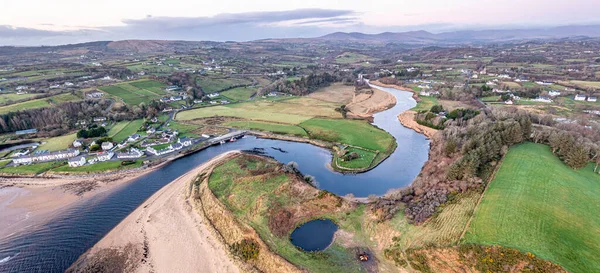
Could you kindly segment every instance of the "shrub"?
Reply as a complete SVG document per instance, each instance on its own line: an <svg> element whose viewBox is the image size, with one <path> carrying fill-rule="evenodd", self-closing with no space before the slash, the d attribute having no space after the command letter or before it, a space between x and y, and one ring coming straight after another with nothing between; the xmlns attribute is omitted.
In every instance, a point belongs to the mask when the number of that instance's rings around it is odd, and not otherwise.
<svg viewBox="0 0 600 273"><path fill-rule="evenodd" d="M260 247L258 243L251 239L245 239L243 240L235 243L231 246L231 250L234 255L240 258L245 261L250 261L248 260L256 259L258 256L260 251Z"/></svg>

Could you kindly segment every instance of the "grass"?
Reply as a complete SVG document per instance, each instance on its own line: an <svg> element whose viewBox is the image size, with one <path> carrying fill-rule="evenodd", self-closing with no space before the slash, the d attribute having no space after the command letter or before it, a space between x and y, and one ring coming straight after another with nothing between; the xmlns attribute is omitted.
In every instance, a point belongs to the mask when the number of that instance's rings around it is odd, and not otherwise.
<svg viewBox="0 0 600 273"><path fill-rule="evenodd" d="M251 81L245 79L233 78L218 78L204 77L200 77L197 82L202 89L205 93L212 93L221 91L230 88L234 86L245 85L251 84Z"/></svg>
<svg viewBox="0 0 600 273"><path fill-rule="evenodd" d="M11 102L27 99L34 97L39 94L30 93L24 94L19 95L15 93L9 93L5 94L1 94L0 97L0 104L5 104L3 103Z"/></svg>
<svg viewBox="0 0 600 273"><path fill-rule="evenodd" d="M371 151L361 149L352 147L347 149L348 153L356 152L359 156L359 158L348 161L342 161L337 155L334 160L336 160L337 165L346 168L356 168L354 169L362 168L370 166L376 156L376 153Z"/></svg>
<svg viewBox="0 0 600 273"><path fill-rule="evenodd" d="M253 176L251 172L265 170L274 167L273 163L263 160L244 160L245 168L240 167L241 159L234 159L216 167L209 178L208 185L218 199L230 210L237 220L252 227L269 247L273 251L292 263L311 272L359 272L361 268L356 260L352 251L335 242L327 250L317 253L311 253L302 251L295 247L288 238L293 228L287 232L287 236L276 236L268 225L269 217L273 212L272 208L288 208L300 207L303 211L316 216L329 218L338 223L340 228L351 232L361 232L360 224L356 227L357 220L362 217L363 209L346 212L342 209L332 206L330 199L309 199L310 194L294 194L291 177L285 174L276 172L268 172L268 176L260 175ZM309 205L315 202L322 205ZM299 222L303 222L310 219L303 219Z"/></svg>
<svg viewBox="0 0 600 273"><path fill-rule="evenodd" d="M39 174L60 166L66 163L66 161L55 161L53 162L46 162L27 165L16 166L6 167L0 169L0 173L10 174L31 175Z"/></svg>
<svg viewBox="0 0 600 273"><path fill-rule="evenodd" d="M337 142L361 147L375 151L387 152L394 142L394 138L386 132L373 126L366 121L358 120L326 119L315 118L306 121L300 124L309 134L313 138L319 139L332 142Z"/></svg>
<svg viewBox="0 0 600 273"><path fill-rule="evenodd" d="M46 143L41 144L38 148L38 150L44 150L53 151L64 150L68 148L69 148L76 139L76 133L71 134L57 137L55 137L50 138L42 140Z"/></svg>
<svg viewBox="0 0 600 273"><path fill-rule="evenodd" d="M121 125L123 123L119 123L113 127L114 128L110 130L108 135L113 138L113 140L117 142L121 142L125 140L131 135L135 134L141 127L143 125L144 121L143 119L138 119L127 123L125 126ZM120 127L123 126L119 131L113 130L113 129L118 126Z"/></svg>
<svg viewBox="0 0 600 273"><path fill-rule="evenodd" d="M78 167L70 167L67 165L62 166L52 170L54 172L58 172L81 173L98 173L108 171L131 169L139 167L143 164L141 160L136 160L134 164L125 165L125 166L121 165L121 161L113 161L99 162L92 165L86 165Z"/></svg>
<svg viewBox="0 0 600 273"><path fill-rule="evenodd" d="M240 87L222 92L219 94L233 101L245 101L249 99L252 95L256 93L257 89L256 88L246 87Z"/></svg>
<svg viewBox="0 0 600 273"><path fill-rule="evenodd" d="M558 263L571 272L600 272L600 221L598 197L600 193L600 176L593 172L593 165L579 170L572 170L552 154L549 147L541 144L525 143L512 148L505 157L495 178L491 183L477 211L465 238L466 242L482 244L497 244L518 249L524 252L528 251L542 258Z"/></svg>
<svg viewBox="0 0 600 273"><path fill-rule="evenodd" d="M192 137L194 138L199 136L198 135L193 133L195 131L202 127L200 126L191 124L187 124L178 122L173 122L173 121L168 124L168 128L179 131L178 132L178 137L185 137L183 136Z"/></svg>
<svg viewBox="0 0 600 273"><path fill-rule="evenodd" d="M426 111L430 110L432 106L439 104L438 99L434 97L429 97L419 96L420 100L415 107L414 107L410 110L417 111Z"/></svg>
<svg viewBox="0 0 600 273"><path fill-rule="evenodd" d="M166 92L162 90L166 85L156 81L148 80L138 80L140 81L135 81L100 87L99 89L111 95L122 99L124 103L132 105L138 105L141 103L147 103L152 100L156 100L160 99L164 95L166 95Z"/></svg>
<svg viewBox="0 0 600 273"><path fill-rule="evenodd" d="M340 55L339 55L335 58L335 62L339 64L350 64L357 63L365 61L371 61L372 59L371 57L362 54L350 52L346 52Z"/></svg>
<svg viewBox="0 0 600 273"><path fill-rule="evenodd" d="M9 105L0 107L0 114L5 114L11 112L21 111L31 109L41 108L45 107L49 107L51 104L48 102L49 98L44 98L40 99L37 99L19 103Z"/></svg>
<svg viewBox="0 0 600 273"><path fill-rule="evenodd" d="M265 122L253 121L234 121L232 122L228 122L222 125L238 128L255 130L272 132L279 134L284 134L302 136L308 136L305 130L299 126L283 124Z"/></svg>
<svg viewBox="0 0 600 273"><path fill-rule="evenodd" d="M217 116L224 116L241 118L256 121L264 121L297 125L302 122L311 119L317 115L321 116L341 118L341 114L335 111L335 104L330 103L308 98L299 98L285 99L286 98L276 101L263 100L223 106L205 107L179 112L176 117L179 120L189 120Z"/></svg>
<svg viewBox="0 0 600 273"><path fill-rule="evenodd" d="M58 104L66 102L82 100L82 98L76 95L69 93L65 93L63 94L62 94L50 97L50 99L54 104Z"/></svg>
<svg viewBox="0 0 600 273"><path fill-rule="evenodd" d="M570 83L582 88L596 88L594 89L600 88L600 82L596 81L570 81Z"/></svg>

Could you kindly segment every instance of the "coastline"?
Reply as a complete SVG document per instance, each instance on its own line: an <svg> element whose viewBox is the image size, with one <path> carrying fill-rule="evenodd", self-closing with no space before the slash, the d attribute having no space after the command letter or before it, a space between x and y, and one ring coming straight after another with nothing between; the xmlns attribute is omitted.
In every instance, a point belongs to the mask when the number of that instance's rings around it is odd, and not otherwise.
<svg viewBox="0 0 600 273"><path fill-rule="evenodd" d="M197 175L204 172L213 166L236 155L240 151L231 151L218 156L186 173L168 184L154 194L131 213L77 260L67 271L81 271L89 267L104 266L112 268L126 265L129 272L199 272L239 272L238 267L229 256L226 249L210 231L204 219L197 212L192 198L191 185L196 179Z"/></svg>

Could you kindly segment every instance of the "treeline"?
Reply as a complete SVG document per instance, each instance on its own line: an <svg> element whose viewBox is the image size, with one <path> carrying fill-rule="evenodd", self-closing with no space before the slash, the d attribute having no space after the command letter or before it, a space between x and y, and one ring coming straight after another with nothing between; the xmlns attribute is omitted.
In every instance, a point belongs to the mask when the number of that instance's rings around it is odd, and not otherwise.
<svg viewBox="0 0 600 273"><path fill-rule="evenodd" d="M103 99L101 100L90 100L71 102L66 102L47 108L28 109L23 111L11 112L0 115L0 133L5 133L35 128L38 129L40 136L52 136L61 135L70 131L75 128L77 121L83 120L90 121L94 117L105 117L116 121L137 119L145 117L153 117L158 115L164 105L158 102L151 102L147 105L143 104L139 106L135 106L123 105L111 108L112 100Z"/></svg>
<svg viewBox="0 0 600 273"><path fill-rule="evenodd" d="M297 80L291 81L284 79L279 81L275 86L275 90L279 92L286 93L299 96L308 94L320 88L328 86L332 83L338 81L338 77L326 72L321 74L312 74L303 77Z"/></svg>

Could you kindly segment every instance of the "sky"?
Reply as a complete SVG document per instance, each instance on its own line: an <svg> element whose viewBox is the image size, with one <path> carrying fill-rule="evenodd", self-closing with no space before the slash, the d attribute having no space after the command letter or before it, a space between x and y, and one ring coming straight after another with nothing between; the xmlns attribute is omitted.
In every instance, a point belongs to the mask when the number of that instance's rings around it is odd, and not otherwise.
<svg viewBox="0 0 600 273"><path fill-rule="evenodd" d="M343 0L336 1L318 0L285 1L263 0L224 0L218 1L196 0L170 0L166 1L140 0L1 0L3 4L0 10L0 45L51 45L103 40L144 39L181 40L243 41L270 38L316 37L337 31L352 32L377 33L388 31L397 32L413 30L424 30L436 33L447 31L475 29L517 29L572 25L599 24L600 0L410 0Z"/></svg>

